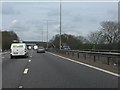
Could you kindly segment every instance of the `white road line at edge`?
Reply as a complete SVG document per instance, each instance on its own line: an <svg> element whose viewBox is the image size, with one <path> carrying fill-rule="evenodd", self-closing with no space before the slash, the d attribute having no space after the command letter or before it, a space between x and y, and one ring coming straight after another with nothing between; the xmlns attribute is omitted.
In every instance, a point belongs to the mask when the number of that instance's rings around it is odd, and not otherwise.
<svg viewBox="0 0 120 90"><path fill-rule="evenodd" d="M91 68L104 72L115 76L120 77L120 75L119 74L108 71L97 67L86 64L81 62L70 59L59 55L51 53L52 52L46 52L55 56L57 56L64 59L77 63Z"/></svg>
<svg viewBox="0 0 120 90"><path fill-rule="evenodd" d="M24 71L24 74L27 74L29 69L27 67Z"/></svg>

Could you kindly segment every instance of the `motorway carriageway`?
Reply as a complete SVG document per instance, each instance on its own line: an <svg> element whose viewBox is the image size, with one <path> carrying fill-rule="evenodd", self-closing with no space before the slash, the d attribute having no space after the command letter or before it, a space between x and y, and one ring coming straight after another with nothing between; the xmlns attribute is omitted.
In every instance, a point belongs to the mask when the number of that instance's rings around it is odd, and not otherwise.
<svg viewBox="0 0 120 90"><path fill-rule="evenodd" d="M5 88L118 88L118 76L113 74L111 74L95 69L80 64L66 59L67 58L62 58L58 56L48 52L44 53L36 53L36 51L31 51L33 50L29 51L29 58L23 58L21 57L13 59L10 59L10 57L9 53L6 53L2 54L2 87Z"/></svg>

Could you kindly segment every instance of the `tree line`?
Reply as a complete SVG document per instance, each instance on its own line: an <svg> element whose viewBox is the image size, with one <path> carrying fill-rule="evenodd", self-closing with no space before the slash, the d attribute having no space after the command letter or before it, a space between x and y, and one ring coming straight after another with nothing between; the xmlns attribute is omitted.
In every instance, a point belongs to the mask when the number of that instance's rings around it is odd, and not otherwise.
<svg viewBox="0 0 120 90"><path fill-rule="evenodd" d="M101 50L120 50L120 23L119 23L112 21L105 21L101 23L100 22L100 27L97 31L93 32L91 32L86 36L78 36L67 34L62 34L61 37L62 45L60 46L66 45L70 46L71 49L78 50L96 49ZM2 50L10 49L10 46L14 39L15 40L19 40L19 38L17 34L13 31L0 31L0 35L2 36L2 39L0 39L0 49L2 46ZM58 34L54 36L53 37L49 42L49 47L53 46L55 48L59 48L59 43L60 35Z"/></svg>
<svg viewBox="0 0 120 90"><path fill-rule="evenodd" d="M2 40L1 38L2 42L1 45L2 43L2 51L10 49L11 43L12 45L13 40L19 40L19 38L17 34L13 31L0 31L1 36L2 34Z"/></svg>
<svg viewBox="0 0 120 90"><path fill-rule="evenodd" d="M61 37L62 44L64 44L69 45L71 49L78 49L80 50L91 49L112 50L120 50L120 24L116 22L112 21L105 21L101 23L100 22L100 27L97 31L93 32L91 32L86 36L77 36L65 34L62 34ZM53 43L56 48L59 48L59 39L60 35L58 34L54 36L53 37L50 41L50 43Z"/></svg>

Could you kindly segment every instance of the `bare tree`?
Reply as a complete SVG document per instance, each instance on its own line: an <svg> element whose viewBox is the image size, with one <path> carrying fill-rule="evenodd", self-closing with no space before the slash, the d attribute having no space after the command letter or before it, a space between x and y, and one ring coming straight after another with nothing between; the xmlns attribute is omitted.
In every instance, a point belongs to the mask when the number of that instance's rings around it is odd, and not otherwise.
<svg viewBox="0 0 120 90"><path fill-rule="evenodd" d="M103 41L102 37L103 39L102 32L100 31L95 31L97 32L92 32L88 35L88 39L90 43L95 44L97 44L102 43L102 39Z"/></svg>
<svg viewBox="0 0 120 90"><path fill-rule="evenodd" d="M117 41L120 45L120 23L118 23L118 33L117 37Z"/></svg>
<svg viewBox="0 0 120 90"><path fill-rule="evenodd" d="M117 22L109 21L104 21L106 22L102 22L101 25L101 29L100 29L102 33L102 36L105 38L103 38L105 41L105 43L112 44L119 42L118 41L118 39L120 32L118 28L118 23Z"/></svg>

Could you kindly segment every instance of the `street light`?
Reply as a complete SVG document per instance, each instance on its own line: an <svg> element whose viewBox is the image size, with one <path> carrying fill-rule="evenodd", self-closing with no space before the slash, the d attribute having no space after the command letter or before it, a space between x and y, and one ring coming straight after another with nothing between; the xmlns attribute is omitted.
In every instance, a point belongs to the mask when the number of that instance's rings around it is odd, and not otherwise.
<svg viewBox="0 0 120 90"><path fill-rule="evenodd" d="M47 22L47 50L48 48L48 20Z"/></svg>
<svg viewBox="0 0 120 90"><path fill-rule="evenodd" d="M43 29L42 31L42 44L43 42Z"/></svg>
<svg viewBox="0 0 120 90"><path fill-rule="evenodd" d="M48 50L48 40L49 42L48 38L49 34L48 36L48 29L49 25L48 27L49 23L49 22L53 21L57 21L55 20L41 20L46 22L46 24L47 28L46 26L47 33L46 40L47 38L46 47ZM42 33L42 44L43 42L43 29L41 35ZM61 34L60 35L61 37ZM60 38L60 40L61 40L61 39Z"/></svg>
<svg viewBox="0 0 120 90"><path fill-rule="evenodd" d="M59 47L61 50L61 0L60 1L60 36Z"/></svg>
<svg viewBox="0 0 120 90"><path fill-rule="evenodd" d="M47 24L46 22L47 26L47 50L48 48L48 40L49 42L48 38L49 34L48 36L48 31L49 27L48 29L49 26L49 22L54 21L56 20L47 20Z"/></svg>

